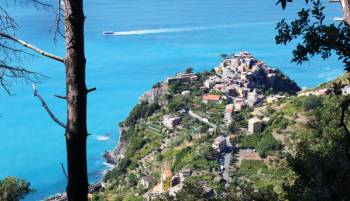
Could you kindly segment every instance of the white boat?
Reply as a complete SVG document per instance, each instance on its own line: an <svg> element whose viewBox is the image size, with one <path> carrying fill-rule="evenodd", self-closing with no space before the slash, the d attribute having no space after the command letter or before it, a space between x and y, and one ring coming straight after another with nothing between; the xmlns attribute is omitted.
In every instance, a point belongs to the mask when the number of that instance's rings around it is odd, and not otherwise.
<svg viewBox="0 0 350 201"><path fill-rule="evenodd" d="M115 32L111 31L105 31L101 33L103 34L101 35L115 35Z"/></svg>
<svg viewBox="0 0 350 201"><path fill-rule="evenodd" d="M109 137L105 135L99 135L101 136L97 136L96 139L100 141L105 141L109 140Z"/></svg>

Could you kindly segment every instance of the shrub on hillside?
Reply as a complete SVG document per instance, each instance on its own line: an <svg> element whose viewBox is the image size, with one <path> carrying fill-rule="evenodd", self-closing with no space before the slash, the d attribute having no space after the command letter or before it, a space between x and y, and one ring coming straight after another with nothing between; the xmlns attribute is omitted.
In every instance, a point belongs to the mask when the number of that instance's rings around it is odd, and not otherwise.
<svg viewBox="0 0 350 201"><path fill-rule="evenodd" d="M128 180L129 186L136 186L138 182L138 180L135 174L132 173L128 175Z"/></svg>
<svg viewBox="0 0 350 201"><path fill-rule="evenodd" d="M186 108L189 102L189 98L184 96L177 96L175 97L170 100L169 99L168 107L170 111L175 112L182 109Z"/></svg>
<svg viewBox="0 0 350 201"><path fill-rule="evenodd" d="M270 134L266 134L264 135L263 135L258 143L256 148L259 153L260 156L262 157L266 157L270 151L273 151L281 149L281 144Z"/></svg>
<svg viewBox="0 0 350 201"><path fill-rule="evenodd" d="M241 137L239 141L240 141L240 148L245 149L249 148L250 149L255 149L260 139L260 135L254 134L256 135L249 135Z"/></svg>
<svg viewBox="0 0 350 201"><path fill-rule="evenodd" d="M305 112L310 111L316 109L320 107L322 107L323 103L323 99L322 97L314 96L310 96L306 97L303 101L303 108Z"/></svg>

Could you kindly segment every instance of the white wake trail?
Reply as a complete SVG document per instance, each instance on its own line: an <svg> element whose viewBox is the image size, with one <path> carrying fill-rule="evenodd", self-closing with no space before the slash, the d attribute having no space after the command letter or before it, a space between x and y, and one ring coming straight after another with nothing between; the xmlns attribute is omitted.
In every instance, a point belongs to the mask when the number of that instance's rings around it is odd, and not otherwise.
<svg viewBox="0 0 350 201"><path fill-rule="evenodd" d="M221 25L207 26L197 27L177 28L171 28L151 29L136 30L128 31L122 31L118 32L112 31L106 31L102 32L102 35L120 36L139 35L153 34L166 33L184 32L195 31L199 31L215 29L229 28L236 27L244 25L247 26L246 24L238 23L234 24L229 24ZM272 22L262 22L258 23L254 23L254 25L263 24L269 24Z"/></svg>
<svg viewBox="0 0 350 201"><path fill-rule="evenodd" d="M114 32L110 31L101 33L104 35L112 35L119 36L136 35L154 34L161 33L165 33L180 32L188 30L186 29L151 29L147 30L138 30L130 31Z"/></svg>

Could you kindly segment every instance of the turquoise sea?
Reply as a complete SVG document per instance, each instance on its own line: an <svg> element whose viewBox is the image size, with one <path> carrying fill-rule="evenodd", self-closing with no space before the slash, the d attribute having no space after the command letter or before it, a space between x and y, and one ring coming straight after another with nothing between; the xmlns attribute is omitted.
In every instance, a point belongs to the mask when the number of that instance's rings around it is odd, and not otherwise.
<svg viewBox="0 0 350 201"><path fill-rule="evenodd" d="M276 46L274 42L274 26L282 17L293 18L304 1L296 1L284 11L272 1L260 0L212 0L206 1L190 0L85 0L86 28L87 82L89 87L98 87L96 91L89 96L88 111L88 122L89 132L97 135L90 136L88 141L88 159L90 182L98 180L105 169L102 156L104 151L114 148L118 141L118 122L122 121L137 102L139 96L156 82L190 66L197 71L207 70L218 64L222 53L233 53L243 50L249 51L272 66L281 69L301 86L311 87L333 78L342 73L343 67L335 58L325 62L317 58L301 66L290 63L292 46ZM1 92L0 96L0 178L10 175L16 176L29 180L37 191L25 199L29 201L41 199L49 195L64 191L66 182L59 163L66 161L64 131L50 119L37 99L33 95L30 84L18 82L13 84L14 97ZM10 4L8 10L16 18L21 28L17 33L19 37L55 54L64 55L64 44L62 39L55 44L53 38L54 15L48 11L38 10L31 7L15 7ZM54 112L61 120L65 122L66 108L64 101L53 97L54 94L65 94L64 66L47 58L26 56L22 61L23 65L49 76L38 85L39 92L46 100ZM329 20L340 15L340 6L326 3ZM102 36L101 31L111 31L124 32L119 36ZM109 141L98 141L97 136L111 133Z"/></svg>

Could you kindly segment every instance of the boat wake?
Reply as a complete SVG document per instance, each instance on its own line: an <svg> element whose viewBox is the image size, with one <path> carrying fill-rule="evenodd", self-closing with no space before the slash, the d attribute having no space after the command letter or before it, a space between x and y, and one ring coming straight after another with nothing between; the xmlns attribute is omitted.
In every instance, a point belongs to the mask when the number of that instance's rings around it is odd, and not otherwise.
<svg viewBox="0 0 350 201"><path fill-rule="evenodd" d="M116 36L120 36L141 35L151 34L170 33L182 32L199 31L217 29L228 28L246 26L253 26L269 24L273 23L275 22L261 22L249 24L243 23L228 24L216 25L208 26L180 28L171 28L151 29L136 30L128 31L122 31L118 32L112 31L104 31L103 30L102 35L108 36L107 35Z"/></svg>
<svg viewBox="0 0 350 201"><path fill-rule="evenodd" d="M186 28L177 28L179 29L174 28L170 28L168 29L152 29L127 31L118 32L108 31L102 32L102 35L109 35L120 36L137 35L153 34L166 33L182 32L187 31L192 31L196 29Z"/></svg>
<svg viewBox="0 0 350 201"><path fill-rule="evenodd" d="M106 31L102 32L102 35L109 35L120 36L139 35L152 34L169 33L184 32L197 31L208 30L212 29L225 28L232 27L232 25L215 25L213 26L207 26L197 27L177 28L172 28L152 29L137 30L129 31L120 31L122 32Z"/></svg>

